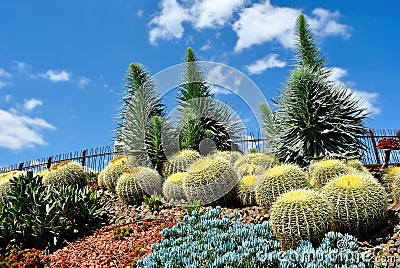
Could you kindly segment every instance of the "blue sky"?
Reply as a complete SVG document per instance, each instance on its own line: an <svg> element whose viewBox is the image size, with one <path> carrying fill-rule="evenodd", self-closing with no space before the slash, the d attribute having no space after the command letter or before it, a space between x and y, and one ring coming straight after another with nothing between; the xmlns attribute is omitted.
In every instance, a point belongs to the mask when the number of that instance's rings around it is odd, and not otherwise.
<svg viewBox="0 0 400 268"><path fill-rule="evenodd" d="M400 76L396 65L399 61L400 31L396 19L400 4L395 1L380 4L375 1L247 1L243 0L221 1L210 0L188 1L167 0L157 1L122 0L118 1L54 1L46 0L42 1L0 1L0 167L56 154L111 144L115 123L114 118L123 88L123 78L129 63L136 62L144 64L152 75L182 62L186 47L192 47L200 60L217 62L235 68L243 76L252 80L267 100L275 97L293 66L293 30L296 18L301 12L306 15L329 67L333 68L332 79L345 84L364 100L363 105L371 114L366 126L370 128L398 128ZM240 103L241 94L249 93L252 89L244 84L237 83L240 94L218 87L214 87L218 97L239 112L248 130L258 129L254 122L254 108L246 111ZM235 82L235 77L217 68L212 68L204 74L224 86L227 80ZM170 110L176 107L171 94L164 99Z"/></svg>

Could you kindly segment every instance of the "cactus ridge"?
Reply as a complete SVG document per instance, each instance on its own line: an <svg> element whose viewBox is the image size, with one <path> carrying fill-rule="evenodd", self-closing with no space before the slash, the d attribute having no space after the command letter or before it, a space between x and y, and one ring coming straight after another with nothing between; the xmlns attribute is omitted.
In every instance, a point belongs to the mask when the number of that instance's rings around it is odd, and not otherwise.
<svg viewBox="0 0 400 268"><path fill-rule="evenodd" d="M272 231L276 238L281 244L283 249L293 248L299 246L302 240L308 240L315 244L319 244L327 232L331 231L333 220L333 208L326 197L321 193L313 190L299 189L297 190L292 190L281 195L271 207L270 216L270 222Z"/></svg>
<svg viewBox="0 0 400 268"><path fill-rule="evenodd" d="M400 203L400 172L394 176L392 184L392 196L393 200L396 204Z"/></svg>
<svg viewBox="0 0 400 268"><path fill-rule="evenodd" d="M164 178L167 178L171 175L180 172L185 172L189 167L192 164L202 157L201 156L197 151L187 149L179 152L170 157L163 165L162 172Z"/></svg>
<svg viewBox="0 0 400 268"><path fill-rule="evenodd" d="M127 162L127 158L124 156L120 156L110 161L110 162L106 167L104 170L99 173L98 180L99 186L100 186L114 193L116 192L115 188L118 180L121 175L125 172L128 171Z"/></svg>
<svg viewBox="0 0 400 268"><path fill-rule="evenodd" d="M308 169L308 173L309 179L311 186L318 188L322 187L332 179L336 177L352 171L353 168L349 166L343 161L336 159L330 159L326 160L322 160L311 163Z"/></svg>
<svg viewBox="0 0 400 268"><path fill-rule="evenodd" d="M80 185L84 185L86 181L86 175L82 166L79 164L70 160L66 160L68 161L63 161L56 164L52 167L44 174L43 179L43 184L47 186L53 186L72 185L76 184Z"/></svg>
<svg viewBox="0 0 400 268"><path fill-rule="evenodd" d="M260 180L259 176L252 175L248 175L241 178L238 183L236 187L237 197L240 203L245 206L251 206L256 205L256 203L255 190L258 185Z"/></svg>
<svg viewBox="0 0 400 268"><path fill-rule="evenodd" d="M181 172L173 174L169 177L165 181L163 185L163 194L167 201L172 199L177 200L186 200L186 196L185 195L183 186L183 182L187 173Z"/></svg>
<svg viewBox="0 0 400 268"><path fill-rule="evenodd" d="M271 168L267 172L263 174L260 182L255 191L257 204L262 207L264 211L268 211L271 206L280 195L293 189L299 189L308 187L308 184L306 174L299 166L291 164L286 164Z"/></svg>
<svg viewBox="0 0 400 268"><path fill-rule="evenodd" d="M375 178L368 174L359 172L361 173L355 173L343 175L332 180L328 184L322 188L322 192L327 196L329 200L334 206L335 215L334 216L334 225L336 230L353 234L361 238L366 238L372 232L381 226L386 216L387 206L387 198L385 190Z"/></svg>
<svg viewBox="0 0 400 268"><path fill-rule="evenodd" d="M201 200L201 204L209 204L220 199L221 202L229 201L231 197L228 193L232 194L232 190L237 183L238 179L236 174L233 170L232 167L228 161L220 157L212 158L214 157L206 157L194 163L187 171L187 175L184 181L184 191L186 196L189 201Z"/></svg>
<svg viewBox="0 0 400 268"><path fill-rule="evenodd" d="M235 162L234 166L235 170L238 170L240 166L244 165L245 164L252 164L262 166L267 169L271 167L278 166L279 162L276 158L270 155L263 153L251 153L242 156Z"/></svg>

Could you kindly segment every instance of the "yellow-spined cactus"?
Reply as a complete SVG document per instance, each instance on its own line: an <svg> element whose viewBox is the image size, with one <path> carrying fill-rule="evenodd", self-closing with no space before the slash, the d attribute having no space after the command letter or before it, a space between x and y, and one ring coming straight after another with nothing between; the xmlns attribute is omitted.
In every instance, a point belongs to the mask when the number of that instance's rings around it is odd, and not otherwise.
<svg viewBox="0 0 400 268"><path fill-rule="evenodd" d="M86 181L86 174L82 166L78 163L68 160L66 161L60 162L51 167L47 173L43 175L43 184L47 186L53 186L72 185L76 184L81 185L85 185Z"/></svg>
<svg viewBox="0 0 400 268"><path fill-rule="evenodd" d="M180 172L173 174L164 181L163 188L163 194L166 200L173 200L171 199L178 200L186 200L186 196L184 192L183 186L183 182L187 173L183 172Z"/></svg>
<svg viewBox="0 0 400 268"><path fill-rule="evenodd" d="M322 192L326 195L329 201L334 207L334 225L336 231L352 234L360 238L366 238L372 232L381 226L386 216L387 206L387 195L382 185L371 175L359 172L343 175L332 180L322 188Z"/></svg>
<svg viewBox="0 0 400 268"><path fill-rule="evenodd" d="M399 166L395 166L393 167L389 167L384 170L382 174L382 183L391 185L393 181L393 180L396 176L400 174L400 168Z"/></svg>
<svg viewBox="0 0 400 268"><path fill-rule="evenodd" d="M308 175L311 187L319 188L323 186L332 179L336 177L347 173L351 171L352 169L342 161L337 159L327 159L329 160L324 160L312 162L308 168Z"/></svg>
<svg viewBox="0 0 400 268"><path fill-rule="evenodd" d="M214 157L205 157L196 162L187 170L187 174L184 181L184 191L186 196L189 201L201 200L201 204L209 204L215 201L229 202L232 194L233 187L237 184L238 180L236 173L234 172L230 163L226 160L220 157L212 158Z"/></svg>
<svg viewBox="0 0 400 268"><path fill-rule="evenodd" d="M272 204L280 195L293 189L299 189L308 187L307 177L305 172L298 166L293 164L284 164L270 169L264 174L255 192L256 194L256 199L257 203L265 212L269 210Z"/></svg>
<svg viewBox="0 0 400 268"><path fill-rule="evenodd" d="M2 173L0 175L0 203L1 203L5 202L6 198L6 197L11 190L10 184L10 180L14 178L24 174L24 172L20 171L8 171L10 172Z"/></svg>
<svg viewBox="0 0 400 268"><path fill-rule="evenodd" d="M163 164L162 173L164 178L168 178L171 175L180 172L185 172L189 167L192 164L201 158L201 156L197 151L186 149L188 150L183 150L179 152L168 158L168 160Z"/></svg>
<svg viewBox="0 0 400 268"><path fill-rule="evenodd" d="M227 160L233 165L239 158L243 156L243 154L237 151L216 151L210 156L215 157L222 157Z"/></svg>
<svg viewBox="0 0 400 268"><path fill-rule="evenodd" d="M369 170L365 167L361 161L356 159L351 159L353 160L347 160L345 163L349 166L360 172L370 173L369 172Z"/></svg>
<svg viewBox="0 0 400 268"><path fill-rule="evenodd" d="M392 196L393 202L397 204L400 203L400 172L399 172L397 173L396 173L393 179L392 184Z"/></svg>
<svg viewBox="0 0 400 268"><path fill-rule="evenodd" d="M256 205L256 203L255 190L258 185L260 181L260 177L255 175L248 175L241 178L236 186L236 189L237 197L240 203L245 206L251 206Z"/></svg>
<svg viewBox="0 0 400 268"><path fill-rule="evenodd" d="M128 171L127 160L128 159L124 156L120 156L110 161L110 163L106 166L104 170L100 172L98 178L98 182L99 186L108 190L114 193L115 193L115 189L117 182L119 178L124 172Z"/></svg>
<svg viewBox="0 0 400 268"><path fill-rule="evenodd" d="M146 167L137 167L135 168L129 170L131 171L125 171L119 178L117 182L116 188L116 192L121 201L127 204L134 205L142 204L141 203L143 200L143 195L151 195L155 193L160 194L162 187L162 178L156 170Z"/></svg>
<svg viewBox="0 0 400 268"><path fill-rule="evenodd" d="M239 167L237 171L238 177L241 178L245 176L254 175L260 175L267 171L267 170L268 169L263 166L252 164L246 164L239 166Z"/></svg>
<svg viewBox="0 0 400 268"><path fill-rule="evenodd" d="M245 164L252 164L262 166L267 169L271 167L277 166L279 163L278 159L270 155L263 153L252 153L241 156L236 162L235 161L234 168L238 171L239 167Z"/></svg>
<svg viewBox="0 0 400 268"><path fill-rule="evenodd" d="M333 208L326 196L321 193L314 190L298 189L300 190L292 190L281 195L271 207L269 220L273 234L281 244L283 249L296 248L302 240L308 240L314 244L319 244L327 232L332 231L333 215Z"/></svg>

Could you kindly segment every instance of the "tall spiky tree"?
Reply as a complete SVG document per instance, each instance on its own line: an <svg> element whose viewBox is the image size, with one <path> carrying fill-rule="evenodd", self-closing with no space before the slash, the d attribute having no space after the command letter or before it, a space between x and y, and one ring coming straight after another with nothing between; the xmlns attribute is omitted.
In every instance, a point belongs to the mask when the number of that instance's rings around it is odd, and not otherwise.
<svg viewBox="0 0 400 268"><path fill-rule="evenodd" d="M180 116L180 125L177 127L180 129L179 138L179 144L181 149L189 149L200 150L199 145L201 141L207 138L212 139L219 150L231 150L231 145L230 140L236 137L242 129L240 119L229 109L228 105L223 104L216 100L209 87L202 73L194 52L191 48L188 47L185 60L185 68L183 76L183 80L179 89L178 99Z"/></svg>
<svg viewBox="0 0 400 268"><path fill-rule="evenodd" d="M166 121L164 117L164 110L165 108L157 94L155 85L153 84L147 71L140 64L134 63L129 66L126 73L125 82L125 93L122 99L123 103L120 108L119 119L119 123L116 130L116 139L123 147L124 153L134 156L141 166L145 166L154 167L161 172L162 164L166 158L163 151L162 140L162 134L165 129Z"/></svg>
<svg viewBox="0 0 400 268"><path fill-rule="evenodd" d="M312 159L327 157L339 157L350 158L358 156L362 145L356 137L365 131L363 124L367 114L361 107L358 100L354 97L352 92L339 83L334 82L329 79L331 71L325 67L318 48L315 44L310 28L304 16L300 14L296 27L297 45L296 56L297 62L296 67L291 73L286 82L283 89L278 95L278 99L274 101L277 110L272 113L268 113L268 119L274 118L266 122L273 131L266 129L272 137L267 136L268 141L275 146L275 153L280 161L294 163L304 166L308 165Z"/></svg>

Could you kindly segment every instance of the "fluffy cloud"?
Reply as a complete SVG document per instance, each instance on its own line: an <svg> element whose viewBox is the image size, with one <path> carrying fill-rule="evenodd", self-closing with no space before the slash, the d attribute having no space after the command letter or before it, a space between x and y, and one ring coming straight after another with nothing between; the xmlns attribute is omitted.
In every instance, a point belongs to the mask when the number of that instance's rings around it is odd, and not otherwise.
<svg viewBox="0 0 400 268"><path fill-rule="evenodd" d="M0 68L0 78L11 78L12 76L11 74L2 68Z"/></svg>
<svg viewBox="0 0 400 268"><path fill-rule="evenodd" d="M24 104L24 108L29 111L30 111L39 106L42 106L43 102L42 101L37 99L31 98L32 99L25 100Z"/></svg>
<svg viewBox="0 0 400 268"><path fill-rule="evenodd" d="M49 70L45 73L43 73L39 75L40 77L45 78L53 82L63 82L70 81L72 74L64 70L60 71Z"/></svg>
<svg viewBox="0 0 400 268"><path fill-rule="evenodd" d="M294 33L294 28L297 18L302 10L292 8L272 6L269 0L267 0L263 3L257 3L243 10L239 19L234 23L233 28L237 35L238 39L234 50L237 52L254 45L261 44L273 41L280 43L283 47L288 48L293 47ZM346 25L338 23L336 20L340 17L339 11L333 12L320 8L313 9L312 16L306 16L311 28L316 35L322 37L336 35L340 35L345 38L350 38L350 27Z"/></svg>
<svg viewBox="0 0 400 268"><path fill-rule="evenodd" d="M77 84L78 84L78 87L82 89L86 88L86 86L92 81L88 78L84 77L80 77Z"/></svg>
<svg viewBox="0 0 400 268"><path fill-rule="evenodd" d="M184 31L183 23L186 22L192 25L192 27L198 30L206 28L216 28L224 26L228 22L230 21L235 11L239 10L243 7L245 0L220 1L208 0L194 1L191 5L189 1L184 1L180 3L176 0L162 0L160 5L161 9L160 13L152 19L149 25L152 27L149 39L151 44L157 44L157 39L164 39L169 40L174 38L178 39L182 38Z"/></svg>
<svg viewBox="0 0 400 268"><path fill-rule="evenodd" d="M16 111L10 111L0 110L0 147L15 150L19 150L28 147L33 147L36 145L45 145L46 143L40 133L42 129L54 129L54 127L43 119L41 118L31 118L23 115L19 115Z"/></svg>
<svg viewBox="0 0 400 268"><path fill-rule="evenodd" d="M259 59L255 61L249 65L246 66L247 71L251 74L260 74L266 70L266 69L275 68L282 68L286 66L285 62L278 59L278 55L276 54L270 54L265 57L261 59Z"/></svg>
<svg viewBox="0 0 400 268"><path fill-rule="evenodd" d="M207 78L206 80L213 84L213 89L214 93L228 94L232 94L232 91L237 92L242 82L242 76L237 76L237 72L233 72L230 68L223 65L217 65L209 70L207 73Z"/></svg>
<svg viewBox="0 0 400 268"><path fill-rule="evenodd" d="M381 110L380 109L378 105L378 100L379 96L378 93L374 92L369 92L357 90L349 87L347 85L345 82L343 82L342 78L348 75L348 72L344 69L337 67L333 67L332 69L331 67L332 74L331 72L330 80L334 81L339 83L353 93L353 97L357 100L359 101L360 107L366 110L372 116L379 114Z"/></svg>

